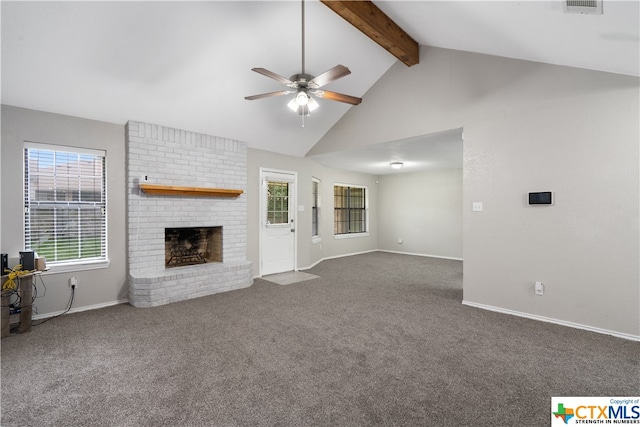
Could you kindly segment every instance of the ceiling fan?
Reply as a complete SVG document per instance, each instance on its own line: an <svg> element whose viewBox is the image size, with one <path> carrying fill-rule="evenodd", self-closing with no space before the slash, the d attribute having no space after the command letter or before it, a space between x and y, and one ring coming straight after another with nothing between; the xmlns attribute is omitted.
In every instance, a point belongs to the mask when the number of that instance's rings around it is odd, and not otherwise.
<svg viewBox="0 0 640 427"><path fill-rule="evenodd" d="M246 100L254 100L277 96L282 96L295 93L295 97L288 103L289 108L303 117L316 109L319 105L311 95L320 98L356 105L360 104L362 99L357 97L320 89L323 86L345 76L350 74L351 72L348 68L342 65L338 65L315 77L305 73L305 1L302 0L302 68L301 73L292 75L289 79L263 68L252 68L253 71L273 79L287 86L288 89L279 91L266 93L245 97Z"/></svg>

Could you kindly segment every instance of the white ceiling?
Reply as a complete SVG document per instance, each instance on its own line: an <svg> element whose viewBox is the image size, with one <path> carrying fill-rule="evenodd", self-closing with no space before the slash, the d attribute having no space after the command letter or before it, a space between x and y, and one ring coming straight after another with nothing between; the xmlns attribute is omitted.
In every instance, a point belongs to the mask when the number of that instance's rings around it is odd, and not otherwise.
<svg viewBox="0 0 640 427"><path fill-rule="evenodd" d="M383 1L374 3L416 40L420 44L546 63L636 76L640 76L640 3L636 0L610 1L603 0L603 15L564 13L564 0L546 1L531 0L519 1L493 1Z"/></svg>
<svg viewBox="0 0 640 427"><path fill-rule="evenodd" d="M462 169L463 149L462 128L450 130L393 141L365 146L342 151L309 156L312 159L323 165L335 168L377 175L383 175L414 172L426 170L457 169ZM398 162L403 163L402 169L394 169L390 167L390 162Z"/></svg>
<svg viewBox="0 0 640 427"><path fill-rule="evenodd" d="M302 157L351 107L345 104L320 99L321 107L305 120L304 130L299 117L287 109L288 96L246 102L244 96L283 89L283 85L249 70L260 66L287 77L301 71L300 1L128 2L1 2L2 103L5 104L124 124L129 118L248 142L248 146ZM551 1L373 1L420 44L637 76L639 75L639 1L604 1L603 16L565 14L561 0ZM315 76L340 63L350 68L353 74L327 85L326 89L366 98L366 92L395 62L395 58L316 0L306 0L306 71ZM426 143L427 153L416 152L416 145L405 141L392 149L406 145L415 159L433 154ZM385 150L371 147L379 156ZM381 161L370 157L370 164ZM358 158L368 157L358 152Z"/></svg>

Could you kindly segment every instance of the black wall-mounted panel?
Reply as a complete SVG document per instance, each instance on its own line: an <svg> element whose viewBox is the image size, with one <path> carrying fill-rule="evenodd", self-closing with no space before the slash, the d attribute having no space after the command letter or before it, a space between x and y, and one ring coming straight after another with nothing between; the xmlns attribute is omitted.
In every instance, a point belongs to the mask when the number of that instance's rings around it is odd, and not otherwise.
<svg viewBox="0 0 640 427"><path fill-rule="evenodd" d="M548 191L549 192L529 192L529 205L548 205L552 204L552 192Z"/></svg>

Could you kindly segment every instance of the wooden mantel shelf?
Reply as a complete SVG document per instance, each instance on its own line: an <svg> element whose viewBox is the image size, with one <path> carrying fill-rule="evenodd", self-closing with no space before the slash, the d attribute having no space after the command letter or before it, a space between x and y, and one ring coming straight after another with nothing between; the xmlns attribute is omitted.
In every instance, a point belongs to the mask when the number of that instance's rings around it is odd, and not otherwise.
<svg viewBox="0 0 640 427"><path fill-rule="evenodd" d="M170 186L172 185L142 184L138 184L141 190L148 194L159 195L190 196L213 197L239 197L243 192L243 190L237 189L206 188L198 187Z"/></svg>

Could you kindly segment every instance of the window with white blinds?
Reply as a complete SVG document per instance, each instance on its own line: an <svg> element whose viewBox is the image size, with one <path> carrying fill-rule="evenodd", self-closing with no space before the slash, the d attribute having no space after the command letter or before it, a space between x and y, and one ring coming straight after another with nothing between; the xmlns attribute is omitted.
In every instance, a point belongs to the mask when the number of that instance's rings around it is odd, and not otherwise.
<svg viewBox="0 0 640 427"><path fill-rule="evenodd" d="M106 225L106 160L104 151L79 149L33 143L25 144L24 206L25 248L45 257L48 266L103 261L107 261Z"/></svg>

